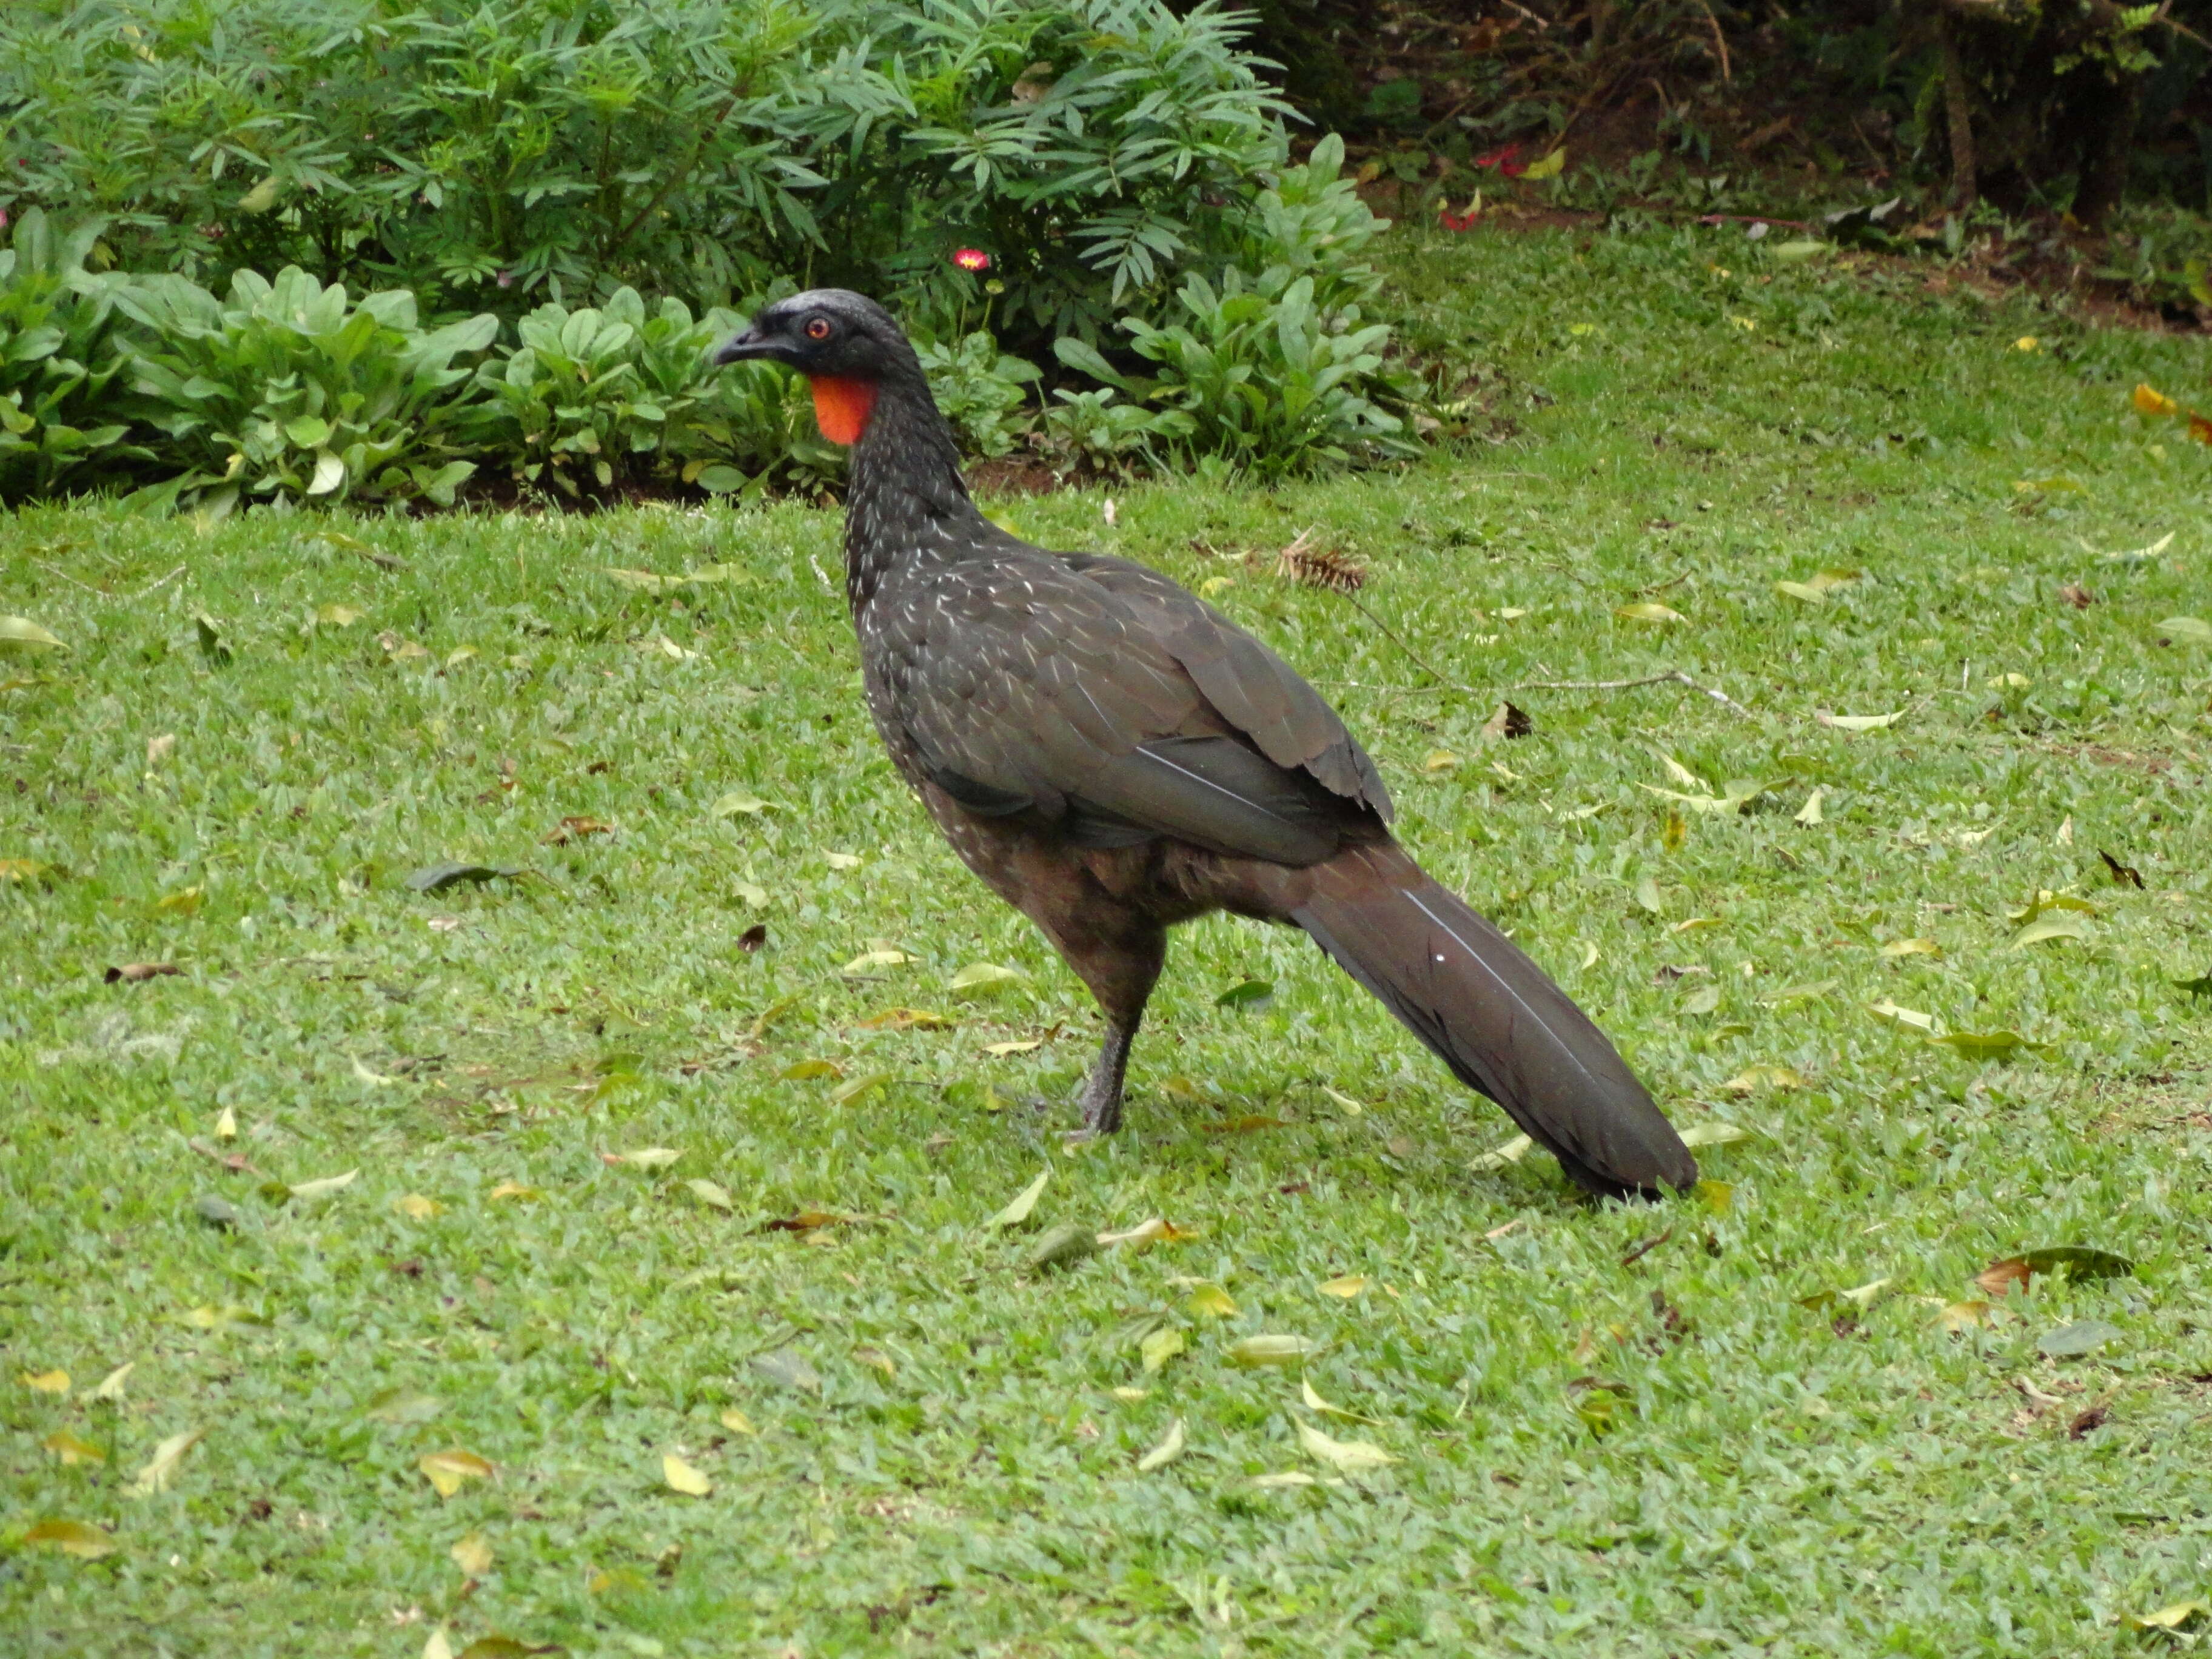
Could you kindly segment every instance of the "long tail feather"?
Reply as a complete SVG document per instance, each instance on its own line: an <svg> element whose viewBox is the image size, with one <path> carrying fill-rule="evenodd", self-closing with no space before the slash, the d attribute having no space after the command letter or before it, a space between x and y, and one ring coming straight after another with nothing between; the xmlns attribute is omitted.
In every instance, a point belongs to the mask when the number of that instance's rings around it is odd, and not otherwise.
<svg viewBox="0 0 2212 1659"><path fill-rule="evenodd" d="M1350 848L1305 872L1311 887L1289 914L1339 965L1378 999L1465 1083L1496 1101L1533 1139L1553 1152L1573 1180L1595 1193L1611 1195L1690 1187L1698 1176L1694 1158L1603 1033L1540 968L1496 927L1433 879L1394 842Z"/></svg>

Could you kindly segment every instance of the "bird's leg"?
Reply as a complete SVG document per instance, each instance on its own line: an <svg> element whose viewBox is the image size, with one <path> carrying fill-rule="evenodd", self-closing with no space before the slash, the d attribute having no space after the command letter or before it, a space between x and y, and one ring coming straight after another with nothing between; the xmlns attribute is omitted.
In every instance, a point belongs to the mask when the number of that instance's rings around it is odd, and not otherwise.
<svg viewBox="0 0 2212 1659"><path fill-rule="evenodd" d="M1080 1134L1085 1139L1117 1132L1121 1125L1123 1093L1127 1063L1138 1027L1135 1018L1124 1024L1109 1015L1104 1039L1079 1096L1083 1126Z"/></svg>

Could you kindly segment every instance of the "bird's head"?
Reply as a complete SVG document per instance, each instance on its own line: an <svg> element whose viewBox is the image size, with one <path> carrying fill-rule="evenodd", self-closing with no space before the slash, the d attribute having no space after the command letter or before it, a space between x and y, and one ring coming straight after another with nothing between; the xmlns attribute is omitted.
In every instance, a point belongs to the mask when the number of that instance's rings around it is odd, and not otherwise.
<svg viewBox="0 0 2212 1659"><path fill-rule="evenodd" d="M896 320L877 302L848 290L829 289L804 292L763 308L746 329L723 345L714 356L715 365L759 360L781 363L806 376L812 388L817 420L824 436L839 444L857 444L866 428L884 382L909 380L925 386L915 354Z"/></svg>

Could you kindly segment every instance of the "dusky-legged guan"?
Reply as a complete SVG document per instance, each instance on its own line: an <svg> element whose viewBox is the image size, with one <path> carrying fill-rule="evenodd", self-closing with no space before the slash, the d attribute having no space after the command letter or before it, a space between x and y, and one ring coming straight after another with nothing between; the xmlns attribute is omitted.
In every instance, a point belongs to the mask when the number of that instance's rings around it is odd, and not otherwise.
<svg viewBox="0 0 2212 1659"><path fill-rule="evenodd" d="M1087 1132L1119 1127L1127 1060L1174 925L1217 909L1299 927L1469 1085L1494 1100L1585 1189L1608 1196L1689 1186L1698 1173L1691 1153L1605 1036L1526 954L1421 869L1389 832L1393 805L1372 762L1323 700L1273 653L1195 596L1150 569L1114 556L1050 552L1024 543L984 519L963 487L953 436L902 330L881 307L855 293L825 289L770 304L717 354L717 363L765 358L808 376L823 434L852 448L847 514L847 585L870 711L892 759L966 865L1042 930L1098 1001L1107 1030L1079 1103Z"/></svg>

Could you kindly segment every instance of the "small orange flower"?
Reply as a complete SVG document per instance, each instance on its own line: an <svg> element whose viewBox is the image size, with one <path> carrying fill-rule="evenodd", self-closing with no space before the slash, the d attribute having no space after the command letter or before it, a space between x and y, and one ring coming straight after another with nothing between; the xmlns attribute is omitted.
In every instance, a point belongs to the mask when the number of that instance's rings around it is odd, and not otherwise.
<svg viewBox="0 0 2212 1659"><path fill-rule="evenodd" d="M992 262L988 254L980 249L962 247L952 254L952 262L960 269L971 272L980 272L990 269Z"/></svg>

